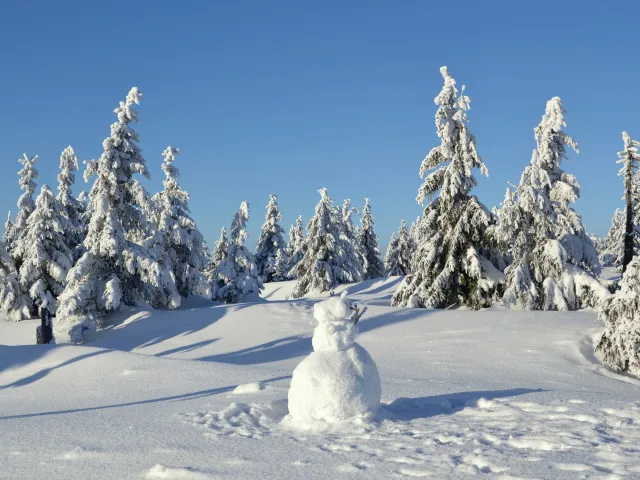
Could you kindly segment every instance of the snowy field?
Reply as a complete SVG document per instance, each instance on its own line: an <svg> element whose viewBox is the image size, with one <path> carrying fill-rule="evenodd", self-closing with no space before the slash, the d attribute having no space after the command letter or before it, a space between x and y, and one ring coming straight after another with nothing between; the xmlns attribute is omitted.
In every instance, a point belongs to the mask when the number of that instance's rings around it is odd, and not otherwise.
<svg viewBox="0 0 640 480"><path fill-rule="evenodd" d="M383 406L377 418L318 430L300 430L279 423L287 412L287 392L293 368L311 351L312 307L316 299L284 300L294 283L266 284L265 302L230 306L213 304L203 299L189 301L177 312L142 310L121 312L109 328L99 332L86 345L35 346L35 321L0 324L0 479L304 479L357 478L380 479L431 477L436 479L473 477L566 479L589 478L640 478L640 381L605 371L592 356L593 336L602 328L592 312L428 311L388 307L398 277L346 286L351 297L369 306L357 340L375 359L381 376Z"/></svg>

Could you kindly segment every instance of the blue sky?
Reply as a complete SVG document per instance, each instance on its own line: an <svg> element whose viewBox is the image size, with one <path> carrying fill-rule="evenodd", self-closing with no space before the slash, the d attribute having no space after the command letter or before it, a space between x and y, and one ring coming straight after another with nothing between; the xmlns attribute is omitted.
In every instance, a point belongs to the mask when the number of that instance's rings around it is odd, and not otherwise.
<svg viewBox="0 0 640 480"><path fill-rule="evenodd" d="M580 180L582 197L576 205L590 231L606 234L613 209L622 205L616 153L622 148L621 130L640 139L639 39L636 20L640 9L636 2L478 1L241 1L231 2L119 1L101 2L5 2L0 17L0 160L0 211L16 210L18 156L38 154L39 182L55 186L60 152L71 143L81 159L97 158L114 117L112 111L134 84L144 92L137 132L153 179L144 184L154 193L162 182L161 153L168 143L182 149L177 161L183 185L191 194L193 215L211 245L222 226L228 226L240 202L247 199L252 206L249 246L255 245L270 192L278 195L286 230L300 213L307 222L318 199L317 189L326 186L337 204L348 196L358 206L370 196L378 232L384 245L403 217L410 221L421 212L414 198L421 182L417 172L422 158L436 142L433 99L443 85L438 67L447 64L459 85L465 84L473 105L469 115L479 150L490 171L489 178L480 177L476 194L489 208L502 200L507 181L517 183L534 147L533 132L550 97L560 95L567 110L567 131L580 143L581 153L563 166ZM91 188L80 179L74 191Z"/></svg>

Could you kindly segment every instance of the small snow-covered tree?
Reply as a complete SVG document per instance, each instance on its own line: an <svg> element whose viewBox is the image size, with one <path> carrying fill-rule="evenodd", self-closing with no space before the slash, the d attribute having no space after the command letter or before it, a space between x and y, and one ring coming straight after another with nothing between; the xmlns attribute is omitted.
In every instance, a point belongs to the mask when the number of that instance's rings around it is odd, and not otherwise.
<svg viewBox="0 0 640 480"><path fill-rule="evenodd" d="M365 204L363 211L359 233L358 242L363 253L363 263L366 267L364 273L364 279L372 279L382 277L385 271L385 268L381 259L378 243L378 237L374 230L374 218L371 212L371 207L369 199L365 197Z"/></svg>
<svg viewBox="0 0 640 480"><path fill-rule="evenodd" d="M270 195L270 199L266 207L267 211L264 224L263 224L256 248L256 255L255 255L257 270L263 282L268 282L272 281L275 270L276 257L280 251L285 249L286 245L283 236L284 230L279 223L282 219L279 209L276 195Z"/></svg>
<svg viewBox="0 0 640 480"><path fill-rule="evenodd" d="M204 279L201 272L206 266L205 245L204 239L190 213L189 202L189 194L179 185L179 171L174 164L175 156L179 154L179 149L168 146L162 153L164 159L162 166L165 176L163 183L163 190L153 196L153 210L152 219L164 241L164 256L163 260L173 273L177 289L181 296L186 297L203 292L205 288Z"/></svg>
<svg viewBox="0 0 640 480"><path fill-rule="evenodd" d="M595 347L596 354L604 364L614 371L628 373L640 378L640 256L635 256L627 267L620 282L620 290L615 294L603 300L597 309L599 317L604 321L606 327Z"/></svg>
<svg viewBox="0 0 640 480"><path fill-rule="evenodd" d="M209 295L211 297L214 286L218 281L217 273L218 267L223 260L227 258L228 254L229 242L227 237L226 228L223 227L218 240L215 245L208 264L203 273L208 287Z"/></svg>
<svg viewBox="0 0 640 480"><path fill-rule="evenodd" d="M19 242L26 226L27 220L35 208L35 203L33 197L36 190L37 186L34 180L38 177L39 171L33 167L38 156L28 157L26 153L18 160L23 166L18 173L19 177L19 183L20 187L23 192L19 198L17 203L19 210L10 240L12 241L8 246L12 253L18 241ZM18 266L22 261L17 258Z"/></svg>
<svg viewBox="0 0 640 480"><path fill-rule="evenodd" d="M333 205L325 187L319 190L321 198L315 209L315 213L307 225L307 238L305 242L304 256L294 269L294 274L297 279L297 282L292 293L292 298L298 298L312 291L321 292L326 291L338 284L358 281L362 280L361 270L353 267L357 260L354 254L353 248L345 249L351 243L345 234L344 219L341 211Z"/></svg>
<svg viewBox="0 0 640 480"><path fill-rule="evenodd" d="M421 164L420 175L425 179L418 192L417 201L422 204L429 199L419 226L418 244L412 260L412 273L406 276L393 297L392 305L434 308L462 305L477 309L488 306L492 303L498 287L503 280L503 275L490 260L493 255L487 233L492 217L488 209L470 192L477 183L472 171L477 167L483 175L489 174L476 149L476 140L468 128L467 112L470 107L470 98L463 93L458 94L456 83L445 66L440 70L444 80L444 87L434 101L438 108L435 119L440 144L432 149Z"/></svg>
<svg viewBox="0 0 640 480"><path fill-rule="evenodd" d="M274 272L272 280L276 282L288 280L288 271L289 273L288 264L288 258L284 249L279 250L275 260L274 268Z"/></svg>
<svg viewBox="0 0 640 480"><path fill-rule="evenodd" d="M135 178L136 174L150 177L144 159L137 144L139 137L129 124L139 120L134 105L139 103L142 93L134 86L125 99L115 110L117 121L111 125L111 134L103 142L103 152L99 160L88 162L84 180L96 177L90 192L88 210L91 215L87 235L84 242L85 252L68 274L66 287L59 299L57 329L68 332L72 341L77 342L84 340L86 333L100 325L104 315L119 308L121 304L134 305L141 301L150 303L154 306L174 308L180 305L180 296L177 291L172 273L160 260L163 253L161 238L153 230L143 211L149 211L150 199L142 184Z"/></svg>
<svg viewBox="0 0 640 480"><path fill-rule="evenodd" d="M631 139L627 132L623 130L622 134L624 146L624 150L618 153L618 163L623 164L618 174L624 178L625 199L625 228L623 252L622 268L624 272L638 250L639 243L638 234L638 226L636 223L636 218L638 210L639 196L639 187L634 181L638 173L640 162L640 154L638 154L638 148L640 143Z"/></svg>
<svg viewBox="0 0 640 480"><path fill-rule="evenodd" d="M248 235L246 231L246 224L249 218L249 206L247 202L243 202L235 216L231 228L228 255L219 265L217 269L217 279L213 287L213 300L228 303L236 303L246 300L250 300L258 296L263 286L255 264L255 258L245 246L245 242Z"/></svg>
<svg viewBox="0 0 640 480"><path fill-rule="evenodd" d="M508 248L512 262L506 270L504 301L507 306L517 304L526 310L570 310L594 305L608 294L608 290L592 275L599 273L600 267L596 251L584 228L580 217L570 205L579 197L579 186L575 177L563 171L560 167L561 161L567 158L567 147L577 150L577 143L561 129L566 126L564 119L565 112L559 97L555 97L548 101L541 123L534 130L537 146L533 153L530 165L526 167L516 191L512 194L508 193L499 216L500 224L497 229L502 243Z"/></svg>
<svg viewBox="0 0 640 480"><path fill-rule="evenodd" d="M11 249L10 245L12 245L14 240L15 228L14 224L11 217L11 213L9 210L7 217L7 219L4 226L5 230L2 238L3 246L9 252Z"/></svg>
<svg viewBox="0 0 640 480"><path fill-rule="evenodd" d="M18 281L17 274L14 261L8 251L5 242L0 240L0 312L10 320L17 321L30 318L30 314L28 304L28 298L23 294Z"/></svg>
<svg viewBox="0 0 640 480"><path fill-rule="evenodd" d="M57 314L57 299L64 289L67 274L72 266L72 250L68 247L65 233L71 229L61 206L47 185L43 185L35 203L35 209L28 218L26 226L20 241L16 246L15 255L22 259L19 271L19 281L24 291L28 293L31 301L29 307L31 314L36 317L39 307L45 308L53 315Z"/></svg>
<svg viewBox="0 0 640 480"><path fill-rule="evenodd" d="M361 280L365 279L366 260L366 256L359 238L359 229L354 225L352 217L354 213L358 215L359 211L356 207L351 207L351 199L344 199L341 211L342 220L341 227L341 232L338 238L341 245L340 249L343 251L343 265L352 272L352 276Z"/></svg>
<svg viewBox="0 0 640 480"><path fill-rule="evenodd" d="M624 253L625 239L625 229L626 225L625 218L625 211L620 209L616 209L613 216L610 228L606 236L600 242L599 256L601 264L605 266L618 268L622 269Z"/></svg>
<svg viewBox="0 0 640 480"><path fill-rule="evenodd" d="M61 206L61 213L67 220L67 229L65 232L66 243L73 253L73 261L77 260L83 252L82 243L86 234L86 224L83 220L85 205L73 196L72 188L75 183L75 173L78 169L78 159L73 148L69 145L62 153L60 159L60 172L58 176L58 191L57 200Z"/></svg>
<svg viewBox="0 0 640 480"><path fill-rule="evenodd" d="M286 279L296 279L295 268L302 259L304 255L305 241L302 216L300 215L297 219L295 225L291 225L289 233L289 237L286 254L288 258L287 263L287 270Z"/></svg>
<svg viewBox="0 0 640 480"><path fill-rule="evenodd" d="M411 259L414 252L414 245L409 233L406 222L403 218L397 236L393 233L389 243L385 257L385 273L389 276L403 276L411 273Z"/></svg>

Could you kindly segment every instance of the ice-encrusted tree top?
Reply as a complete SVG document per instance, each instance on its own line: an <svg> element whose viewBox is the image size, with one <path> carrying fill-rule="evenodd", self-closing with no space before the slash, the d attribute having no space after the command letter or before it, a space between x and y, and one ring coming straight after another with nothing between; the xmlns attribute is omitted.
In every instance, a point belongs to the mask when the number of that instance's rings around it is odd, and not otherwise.
<svg viewBox="0 0 640 480"><path fill-rule="evenodd" d="M15 230L15 226L12 220L11 215L11 211L9 211L7 215L7 219L4 225L5 230L2 238L3 246L7 251L11 249L10 245L12 245L14 237Z"/></svg>
<svg viewBox="0 0 640 480"><path fill-rule="evenodd" d="M366 266L365 273L365 279L371 279L378 278L384 275L384 266L380 257L380 253L378 243L378 237L374 230L374 218L371 209L370 200L365 197L365 205L363 209L358 241L363 252L364 261L363 262Z"/></svg>
<svg viewBox="0 0 640 480"><path fill-rule="evenodd" d="M62 213L67 219L69 228L65 235L67 244L74 253L74 258L78 258L82 252L77 253L77 247L84 241L84 233L85 223L82 218L86 206L73 195L72 188L75 183L75 173L79 168L78 163L78 159L73 148L69 146L63 150L60 159L60 172L58 175L58 191L57 200L60 204L62 208Z"/></svg>
<svg viewBox="0 0 640 480"><path fill-rule="evenodd" d="M225 303L235 303L258 296L263 287L262 281L258 275L254 257L245 245L248 234L246 230L246 225L249 218L249 205L246 201L241 203L240 207L235 216L231 226L228 256L219 265L217 271L217 281L213 289L213 299Z"/></svg>
<svg viewBox="0 0 640 480"><path fill-rule="evenodd" d="M190 214L189 201L189 195L179 184L179 170L174 164L176 155L181 152L177 149L169 145L162 153L164 160L162 164L162 169L165 174L162 191L153 196L154 213L152 217L157 228L164 240L164 261L169 264L174 275L178 291L184 298L204 291L204 280L200 272L206 266L205 245L203 237Z"/></svg>
<svg viewBox="0 0 640 480"><path fill-rule="evenodd" d="M30 310L35 316L38 305L48 309L51 314L55 315L57 308L57 297L63 292L67 274L72 266L72 252L67 243L65 234L70 228L69 222L62 210L61 205L56 199L48 186L43 185L35 203L35 209L27 220L27 224L20 241L16 246L16 253L22 260L19 270L19 280L24 291L28 292L31 300Z"/></svg>
<svg viewBox="0 0 640 480"><path fill-rule="evenodd" d="M14 238L18 238L21 234L22 230L26 227L27 220L35 208L35 204L33 197L37 186L34 180L38 177L39 171L33 167L38 156L28 157L26 153L18 160L23 166L18 173L19 177L19 183L20 187L23 192L19 198L17 203L19 210L16 218Z"/></svg>
<svg viewBox="0 0 640 480"><path fill-rule="evenodd" d="M443 66L440 71L444 79L444 86L434 101L439 107L436 113L435 120L437 135L441 139L441 143L430 151L423 161L420 168L420 175L424 181L418 192L417 201L421 204L438 194L442 202L447 205L461 197L467 196L472 188L476 186L477 182L471 170L478 167L483 175L488 175L488 171L476 149L476 140L467 127L468 120L466 111L470 108L470 98L464 94L464 85L460 96L456 87L456 82L451 76L447 67Z"/></svg>
<svg viewBox="0 0 640 480"><path fill-rule="evenodd" d="M266 207L267 211L260 235L257 242L256 251L256 264L258 273L265 282L271 281L275 270L276 257L279 251L287 248L283 236L284 230L279 223L282 219L277 200L277 196L272 194Z"/></svg>

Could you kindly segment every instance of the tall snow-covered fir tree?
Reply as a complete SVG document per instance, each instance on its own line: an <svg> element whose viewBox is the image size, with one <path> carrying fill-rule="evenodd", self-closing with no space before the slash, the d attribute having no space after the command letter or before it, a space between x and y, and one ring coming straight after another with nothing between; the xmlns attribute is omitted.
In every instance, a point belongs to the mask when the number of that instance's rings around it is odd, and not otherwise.
<svg viewBox="0 0 640 480"><path fill-rule="evenodd" d="M179 153L178 149L168 146L162 153L164 160L162 164L162 169L165 174L162 191L153 196L153 222L164 240L164 256L163 260L173 273L177 289L181 296L186 297L205 292L205 281L201 272L205 267L207 261L205 251L205 241L190 213L189 202L190 196L179 184L179 170L174 164L175 158Z"/></svg>
<svg viewBox="0 0 640 480"><path fill-rule="evenodd" d="M243 202L235 216L231 228L228 255L219 265L217 271L217 279L213 287L213 300L226 303L236 303L246 300L251 300L259 296L263 284L257 271L254 255L246 248L245 243L248 236L246 229L246 224L249 218L249 206L247 202Z"/></svg>
<svg viewBox="0 0 640 480"><path fill-rule="evenodd" d="M575 177L563 171L560 167L562 160L567 159L567 147L577 150L577 143L562 130L565 126L563 105L559 97L555 97L548 101L541 123L534 130L537 147L533 153L530 165L526 167L513 197L506 199L499 217L498 233L502 243L508 247L512 262L506 270L507 278L503 300L507 306L515 304L527 310L572 310L596 304L598 300L607 296L609 291L592 275L598 273L600 269L597 253L585 230L580 217L570 205L579 197L579 185Z"/></svg>
<svg viewBox="0 0 640 480"><path fill-rule="evenodd" d="M68 284L59 299L57 330L68 333L72 341L77 342L84 340L86 333L96 328L105 314L118 309L122 305L135 305L141 301L151 303L155 306L174 308L180 305L180 299L172 272L160 262L163 252L161 240L142 211L149 211L149 195L134 175L149 176L144 159L137 144L139 137L129 124L139 119L134 105L139 103L142 93L134 86L125 99L115 110L117 121L111 125L111 134L103 142L103 153L97 161L88 162L84 180L96 177L90 192L88 210L92 214L84 244L86 251L70 271L67 278Z"/></svg>
<svg viewBox="0 0 640 480"><path fill-rule="evenodd" d="M289 236L286 254L287 254L287 268L286 279L295 279L296 277L295 268L302 259L304 255L305 245L305 240L302 215L299 215L296 221L295 225L291 225L289 232Z"/></svg>
<svg viewBox="0 0 640 480"><path fill-rule="evenodd" d="M640 378L640 256L635 256L627 267L620 283L620 290L602 301L597 309L598 315L604 322L606 327L595 347L596 354L612 371L628 373Z"/></svg>
<svg viewBox="0 0 640 480"><path fill-rule="evenodd" d="M410 236L406 221L403 218L397 236L393 233L386 252L384 263L386 276L403 276L411 273L411 261L415 246Z"/></svg>
<svg viewBox="0 0 640 480"><path fill-rule="evenodd" d="M275 271L276 260L278 253L286 248L286 244L283 236L284 230L279 223L282 219L278 204L276 195L270 195L270 199L266 207L267 211L260 235L257 242L255 258L258 273L264 282L272 282Z"/></svg>
<svg viewBox="0 0 640 480"><path fill-rule="evenodd" d="M67 229L65 232L66 243L73 253L73 261L77 260L83 252L82 243L86 234L86 225L82 218L85 208L79 200L73 196L72 188L75 183L75 173L79 168L78 163L78 159L73 148L69 145L62 153L60 159L60 172L58 176L58 191L57 200L62 207L61 214L67 218Z"/></svg>
<svg viewBox="0 0 640 480"><path fill-rule="evenodd" d="M216 285L218 281L217 273L218 267L223 260L227 258L228 255L229 243L227 236L226 228L224 226L221 230L220 236L214 247L214 249L207 265L203 272L208 288L208 295L212 297L214 285Z"/></svg>
<svg viewBox="0 0 640 480"><path fill-rule="evenodd" d="M353 276L363 279L365 278L366 261L367 261L363 248L359 240L359 230L354 224L352 217L354 213L358 215L359 211L356 207L351 207L351 199L345 199L341 208L342 221L341 225L342 229L341 233L338 238L343 252L343 262L346 268L351 271Z"/></svg>
<svg viewBox="0 0 640 480"><path fill-rule="evenodd" d="M346 249L350 242L345 233L345 224L342 211L335 207L325 188L319 190L321 198L315 209L315 213L307 225L307 238L305 242L304 255L300 262L294 267L294 272L297 282L292 293L292 298L298 298L312 291L321 292L326 291L338 284L361 281L362 277L361 267L354 253L353 247Z"/></svg>
<svg viewBox="0 0 640 480"><path fill-rule="evenodd" d="M475 138L468 129L467 111L470 106L470 98L464 94L464 86L460 95L446 66L440 70L444 80L444 87L434 100L438 108L435 118L437 133L442 143L432 149L421 164L420 175L424 181L418 192L417 201L421 204L430 199L420 222L417 247L412 260L412 273L407 275L393 296L393 305L398 306L441 308L453 305L462 305L476 309L488 306L492 303L499 285L503 280L503 275L489 259L494 255L487 231L493 217L488 209L470 192L477 183L472 171L476 167L484 174L488 172L477 151Z"/></svg>
<svg viewBox="0 0 640 480"><path fill-rule="evenodd" d="M374 218L371 211L371 207L369 199L365 197L365 205L363 209L361 221L361 228L359 229L358 242L363 253L363 264L367 266L364 271L364 279L372 279L382 277L385 272L385 268L381 259L378 243L378 237L374 230Z"/></svg>
<svg viewBox="0 0 640 480"><path fill-rule="evenodd" d="M14 260L8 251L5 242L0 240L0 312L10 320L17 321L30 318L31 316L28 305L28 297L24 295L18 281Z"/></svg>
<svg viewBox="0 0 640 480"><path fill-rule="evenodd" d="M11 252L13 252L16 242L19 242L24 230L26 227L27 220L35 208L35 203L33 197L36 190L37 186L34 180L38 177L39 171L33 167L38 156L28 157L26 153L18 160L23 166L18 173L20 187L23 192L18 200L18 212L8 247ZM19 266L21 261L18 257L17 261Z"/></svg>
<svg viewBox="0 0 640 480"><path fill-rule="evenodd" d="M625 230L626 224L625 211L621 209L616 209L613 216L610 228L606 236L600 241L599 258L602 265L609 267L614 267L621 270L623 264L625 240Z"/></svg>
<svg viewBox="0 0 640 480"><path fill-rule="evenodd" d="M21 259L18 278L24 292L27 292L30 299L29 308L32 316L37 316L39 307L46 308L52 315L56 315L58 298L64 289L67 274L72 266L73 259L72 251L67 244L65 233L72 229L60 203L55 198L53 193L47 185L43 185L35 203L35 208L27 220L27 224L15 249L15 255Z"/></svg>
<svg viewBox="0 0 640 480"><path fill-rule="evenodd" d="M638 148L640 143L632 139L625 130L622 134L624 146L624 150L618 153L618 163L623 164L618 174L624 178L625 199L625 208L624 212L625 220L625 228L623 252L622 267L623 273L631 261L638 251L639 241L639 233L638 226L636 222L639 209L639 202L640 186L634 181L637 177L640 164L640 154L638 154Z"/></svg>

